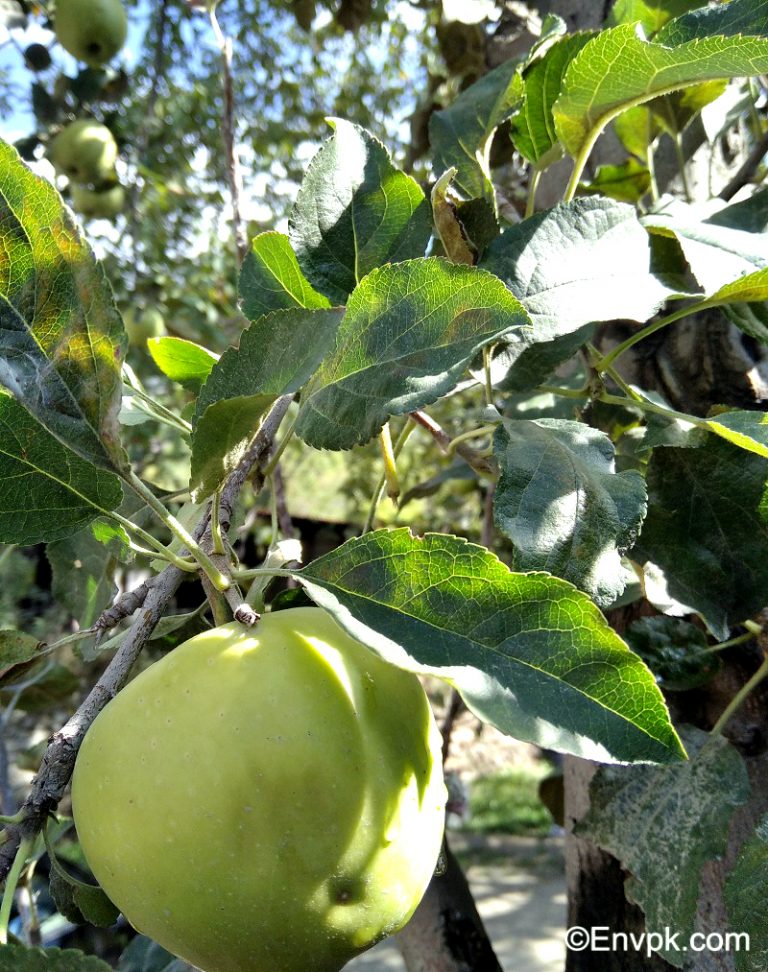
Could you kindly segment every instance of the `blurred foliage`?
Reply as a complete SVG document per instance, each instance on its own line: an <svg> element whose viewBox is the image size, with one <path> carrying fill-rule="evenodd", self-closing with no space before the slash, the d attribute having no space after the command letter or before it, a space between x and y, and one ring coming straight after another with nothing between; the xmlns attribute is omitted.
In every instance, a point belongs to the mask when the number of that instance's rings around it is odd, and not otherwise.
<svg viewBox="0 0 768 972"><path fill-rule="evenodd" d="M139 0L127 0L132 33L122 54L107 69L79 71L44 28L43 16L26 18L34 30L14 29L0 56L0 136L6 137L34 114L31 130L16 142L27 159L41 161L51 137L74 116L91 115L109 126L120 147L119 177L129 190L129 205L114 227L101 220L89 224L88 233L105 263L122 309L157 306L166 317L169 333L194 339L220 351L233 341L244 325L236 303L236 270L225 156L222 144L222 60L206 13L179 0L148 4ZM222 31L233 40L234 115L242 181L241 210L250 235L284 221L306 166L320 142L331 134L325 118L336 115L361 124L376 134L401 160L411 139L408 121L427 82L428 67L434 58L433 17L417 5L385 0L366 5L292 3L287 0L224 0L216 12ZM22 52L31 37L47 39L53 63L38 73L26 68Z"/></svg>
<svg viewBox="0 0 768 972"><path fill-rule="evenodd" d="M552 826L552 816L539 797L539 782L549 773L549 767L544 763L477 778L469 786L469 816L462 829L479 833L503 833L532 836L548 834Z"/></svg>

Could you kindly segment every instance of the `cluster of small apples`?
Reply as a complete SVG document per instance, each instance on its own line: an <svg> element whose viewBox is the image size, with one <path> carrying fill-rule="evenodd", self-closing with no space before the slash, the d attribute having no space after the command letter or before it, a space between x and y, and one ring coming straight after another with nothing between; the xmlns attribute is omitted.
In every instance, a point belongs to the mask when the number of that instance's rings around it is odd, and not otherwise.
<svg viewBox="0 0 768 972"><path fill-rule="evenodd" d="M82 216L97 218L113 218L124 208L125 190L118 180L115 168L118 152L117 144L110 129L94 119L80 118L66 125L51 142L48 154L55 168L70 180L72 205ZM99 68L113 58L123 46L127 33L127 16L120 0L57 0L54 21L56 38L65 50L92 68Z"/></svg>

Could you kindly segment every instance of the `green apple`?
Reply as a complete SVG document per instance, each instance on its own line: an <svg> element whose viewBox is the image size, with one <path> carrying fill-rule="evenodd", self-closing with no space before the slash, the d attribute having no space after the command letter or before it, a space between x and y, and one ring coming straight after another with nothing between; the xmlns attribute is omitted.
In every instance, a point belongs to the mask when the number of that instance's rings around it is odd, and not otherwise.
<svg viewBox="0 0 768 972"><path fill-rule="evenodd" d="M384 661L346 633L320 608L295 608L265 615L253 630L235 622L196 636L141 673L106 706L87 733L76 763L72 788L73 812L84 855L101 885L135 928L206 972L336 972L352 957L407 923L433 874L442 838L445 803L440 736L418 678Z"/></svg>
<svg viewBox="0 0 768 972"><path fill-rule="evenodd" d="M148 308L137 315L133 309L129 308L123 315L124 326L131 346L146 348L148 339L164 336L165 332L165 323L162 313L155 308Z"/></svg>
<svg viewBox="0 0 768 972"><path fill-rule="evenodd" d="M55 168L76 184L96 184L108 181L114 177L114 168L118 152L117 145L110 129L92 119L83 118L68 124L51 142L48 154Z"/></svg>
<svg viewBox="0 0 768 972"><path fill-rule="evenodd" d="M127 34L127 16L120 0L56 0L54 23L55 34L62 47L75 57L92 67L98 67L108 62L124 45Z"/></svg>
<svg viewBox="0 0 768 972"><path fill-rule="evenodd" d="M118 184L99 190L92 190L74 183L71 188L71 198L73 208L82 215L89 218L113 218L123 209L125 202L125 191L122 185Z"/></svg>

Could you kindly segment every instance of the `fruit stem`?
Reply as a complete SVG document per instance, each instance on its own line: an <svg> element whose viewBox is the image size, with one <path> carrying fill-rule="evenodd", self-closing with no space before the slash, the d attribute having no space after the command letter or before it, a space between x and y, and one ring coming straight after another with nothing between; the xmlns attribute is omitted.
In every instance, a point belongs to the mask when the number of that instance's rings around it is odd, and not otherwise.
<svg viewBox="0 0 768 972"><path fill-rule="evenodd" d="M379 433L379 442L383 460L383 470L387 494L396 506L400 493L400 486L395 455L393 449L390 426L387 421Z"/></svg>
<svg viewBox="0 0 768 972"><path fill-rule="evenodd" d="M492 347L487 345L483 349L484 390L485 396L485 402L487 406L494 406L493 395L493 388L491 370L491 359Z"/></svg>
<svg viewBox="0 0 768 972"><path fill-rule="evenodd" d="M152 492L130 469L126 475L126 481L140 497L144 499L148 505L168 529L185 545L189 552L217 590L226 591L230 584L229 579L218 569L209 556L187 530L165 507Z"/></svg>
<svg viewBox="0 0 768 972"><path fill-rule="evenodd" d="M137 398L143 411L152 417L180 431L186 435L190 435L192 431L192 425L179 417L160 403L153 399L140 388L135 385L127 384L128 388L133 396Z"/></svg>
<svg viewBox="0 0 768 972"><path fill-rule="evenodd" d="M361 533L365 534L373 528L373 523L375 519L378 506L383 497L386 485L386 475L382 473L375 489L371 502L367 519ZM415 422L410 416L408 420L401 430L393 447L393 454L396 459L399 455L408 438L415 427Z"/></svg>
<svg viewBox="0 0 768 972"><path fill-rule="evenodd" d="M474 438L492 434L496 431L498 423L494 423L479 427L460 434L451 439L447 449L447 454L452 456L460 444Z"/></svg>
<svg viewBox="0 0 768 972"><path fill-rule="evenodd" d="M743 634L707 647L703 651L706 653L715 653L748 642L754 638L761 632L749 630Z"/></svg>
<svg viewBox="0 0 768 972"><path fill-rule="evenodd" d="M129 539L128 544L131 549L145 556L162 558L182 570L187 571L194 571L199 567L194 561L181 557L164 545L149 533L136 524L114 511L104 511L105 515L121 525L128 531L132 531L154 550L148 550L137 545Z"/></svg>
<svg viewBox="0 0 768 972"><path fill-rule="evenodd" d="M2 901L0 905L0 945L8 945L8 930L15 892L20 878L32 848L33 841L28 838L21 841L18 848L6 881Z"/></svg>
<svg viewBox="0 0 768 972"><path fill-rule="evenodd" d="M742 686L727 706L710 731L710 737L716 737L721 735L725 725L750 694L768 675L768 655L764 655L764 660L752 677Z"/></svg>

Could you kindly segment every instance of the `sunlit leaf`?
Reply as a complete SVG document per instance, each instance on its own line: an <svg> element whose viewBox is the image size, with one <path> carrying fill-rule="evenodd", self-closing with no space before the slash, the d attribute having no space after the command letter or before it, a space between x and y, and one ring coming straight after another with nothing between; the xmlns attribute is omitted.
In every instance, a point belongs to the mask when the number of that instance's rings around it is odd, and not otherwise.
<svg viewBox="0 0 768 972"><path fill-rule="evenodd" d="M460 94L448 108L432 113L429 126L434 171L441 173L455 167L457 171L455 183L457 190L467 199L483 197L493 200L488 154L492 138L498 126L512 114L521 101L523 86L518 64L513 58L490 71Z"/></svg>
<svg viewBox="0 0 768 972"><path fill-rule="evenodd" d="M328 307L330 303L327 298L313 288L302 272L287 235L275 232L266 232L254 237L240 271L239 288L243 313L251 321L273 310L301 307L310 309Z"/></svg>
<svg viewBox="0 0 768 972"><path fill-rule="evenodd" d="M125 347L122 325L106 278L88 246L81 239L71 216L51 184L33 174L20 160L16 150L0 140L0 381L50 433L87 461L105 468L125 467L127 460L119 441L118 415L121 396L120 369Z"/></svg>
<svg viewBox="0 0 768 972"><path fill-rule="evenodd" d="M480 265L502 279L528 311L534 324L532 341L547 341L576 330L589 323L620 318L645 322L666 300L673 291L653 272L651 250L648 235L638 221L634 208L608 199L578 199L536 215L508 229L490 245Z"/></svg>
<svg viewBox="0 0 768 972"><path fill-rule="evenodd" d="M168 377L184 386L197 390L201 383L205 381L219 356L198 344L184 339L169 336L148 339L147 346L150 354L157 367Z"/></svg>
<svg viewBox="0 0 768 972"><path fill-rule="evenodd" d="M365 442L378 433L390 415L405 414L435 401L455 386L474 355L485 345L529 321L520 304L498 279L474 268L451 264L437 257L392 265L369 274L352 294L336 337L336 346L323 363L302 401L296 431L307 443L319 448L346 449Z"/></svg>
<svg viewBox="0 0 768 972"><path fill-rule="evenodd" d="M475 714L504 732L546 747L606 761L675 761L684 755L651 673L610 628L590 599L568 583L544 574L514 574L489 551L458 537L434 534L415 539L407 529L372 531L315 560L296 575L316 602L331 612L351 634L400 667L436 674L454 684Z"/></svg>
<svg viewBox="0 0 768 972"><path fill-rule="evenodd" d="M302 183L289 222L289 236L301 269L314 287L333 302L342 304L366 274L387 263L423 256L431 234L431 214L429 204L417 182L394 166L385 147L364 129L340 119L333 119L334 133L313 159Z"/></svg>
<svg viewBox="0 0 768 972"><path fill-rule="evenodd" d="M706 36L672 48L648 41L629 23L602 31L585 45L566 71L561 94L553 109L557 133L565 149L574 157L589 147L607 124L621 111L659 96L703 81L758 75L768 70L768 38Z"/></svg>
<svg viewBox="0 0 768 972"><path fill-rule="evenodd" d="M643 478L635 471L615 472L614 448L607 435L580 422L541 418L535 421L504 420L495 434L494 450L501 472L494 498L494 519L499 530L513 542L513 566L519 570L545 570L568 581L591 595L599 606L609 606L623 591L624 581L620 567L620 555L633 544L645 512L645 490Z"/></svg>
<svg viewBox="0 0 768 972"><path fill-rule="evenodd" d="M575 56L594 34L594 32L584 32L569 35L554 43L544 55L524 71L524 96L520 110L513 116L511 135L516 148L524 157L538 168L545 168L547 163L556 161L561 152L552 112L552 108L560 93L563 77L568 66Z"/></svg>

